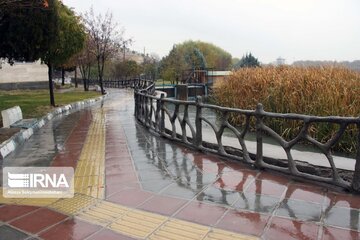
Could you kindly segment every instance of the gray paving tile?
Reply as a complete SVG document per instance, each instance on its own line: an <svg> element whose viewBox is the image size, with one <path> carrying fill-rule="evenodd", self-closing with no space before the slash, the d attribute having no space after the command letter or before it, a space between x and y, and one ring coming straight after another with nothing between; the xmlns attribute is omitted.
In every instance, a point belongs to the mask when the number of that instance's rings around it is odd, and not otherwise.
<svg viewBox="0 0 360 240"><path fill-rule="evenodd" d="M330 225L360 231L360 212L358 209L354 209L337 207L332 207L326 214L324 222L326 225Z"/></svg>
<svg viewBox="0 0 360 240"><path fill-rule="evenodd" d="M25 233L21 232L7 225L4 225L0 226L0 240L21 240L25 239L29 237L30 236Z"/></svg>
<svg viewBox="0 0 360 240"><path fill-rule="evenodd" d="M253 211L263 213L268 213L268 214L272 213L281 200L278 198L265 195L246 193L242 193L241 192L239 200L232 206L236 209L241 209Z"/></svg>
<svg viewBox="0 0 360 240"><path fill-rule="evenodd" d="M315 203L296 200L285 199L281 204L276 213L277 216L289 217L295 219L295 220L310 221L319 222L321 217L322 211L322 206L319 204Z"/></svg>

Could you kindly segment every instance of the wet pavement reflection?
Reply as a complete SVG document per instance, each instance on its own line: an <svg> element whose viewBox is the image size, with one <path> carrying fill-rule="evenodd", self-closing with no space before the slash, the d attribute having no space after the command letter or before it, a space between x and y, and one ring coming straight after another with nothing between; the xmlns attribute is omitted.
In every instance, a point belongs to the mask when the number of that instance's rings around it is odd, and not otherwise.
<svg viewBox="0 0 360 240"><path fill-rule="evenodd" d="M238 233L247 234L267 239L360 239L360 196L339 192L312 184L299 182L273 172L260 171L242 163L197 151L169 141L150 132L134 120L133 90L109 90L110 94L103 105L105 120L106 137L104 174L105 178L105 200L128 208L141 210ZM91 110L100 106L96 106L91 109L80 111L70 115L57 118L50 122L12 155L3 162L3 166L38 165L36 166L60 165L76 166L93 115ZM49 238L54 232L63 231L65 236L84 236L99 230L99 226L71 218L41 233L40 237ZM35 217L39 208L29 209L25 207L0 206L0 233L9 231L15 236L24 234L14 229L9 229L9 224L2 226L2 222L10 222L26 212L33 211ZM115 233L105 229L100 231L96 236L114 236ZM51 212L58 219L63 217Z"/></svg>
<svg viewBox="0 0 360 240"><path fill-rule="evenodd" d="M191 211L195 212L205 207L193 203L198 202L215 208L211 211L216 211L215 207L226 208L224 214L218 217L208 215L208 218L216 218L216 224L229 230L248 233L268 239L292 239L316 239L319 231L319 226L330 226L359 231L359 205L352 203L360 200L358 196L332 192L332 190L292 180L287 177L270 172L261 172L241 163L209 154L201 153L152 134L146 129L135 122L132 102L128 102L131 106L125 111L121 111L120 121L123 126L132 158L137 172L139 181L143 189L154 193L158 196L187 200L187 205L179 209L176 216L200 223L206 219L194 219L187 208L191 205ZM250 228L245 229L239 225L244 224ZM238 222L235 228L231 222ZM327 230L326 237L331 233ZM346 201L344 196L350 196Z"/></svg>

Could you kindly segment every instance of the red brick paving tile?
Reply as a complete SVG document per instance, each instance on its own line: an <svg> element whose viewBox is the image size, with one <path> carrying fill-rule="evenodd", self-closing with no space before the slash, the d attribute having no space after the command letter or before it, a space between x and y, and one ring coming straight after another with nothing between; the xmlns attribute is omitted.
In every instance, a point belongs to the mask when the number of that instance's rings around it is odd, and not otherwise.
<svg viewBox="0 0 360 240"><path fill-rule="evenodd" d="M122 153L127 153L128 151L128 147L124 141L122 140L116 140L110 141L106 140L106 152L109 153L114 152L112 151L117 151L119 149L125 151Z"/></svg>
<svg viewBox="0 0 360 240"><path fill-rule="evenodd" d="M122 131L118 131L111 129L107 129L107 132L109 132L106 136L106 140L107 142L111 142L114 141L112 142L122 141L120 140L125 141L126 139L126 135L125 137L122 133Z"/></svg>
<svg viewBox="0 0 360 240"><path fill-rule="evenodd" d="M141 189L139 183L137 182L127 182L123 183L119 183L109 184L105 186L106 196L109 197L109 196L121 191L128 189L136 189L140 190Z"/></svg>
<svg viewBox="0 0 360 240"><path fill-rule="evenodd" d="M212 161L208 160L204 159L206 160L194 161L194 164L201 170L205 173L217 173L219 176L223 171L223 170L226 166L224 162L220 161Z"/></svg>
<svg viewBox="0 0 360 240"><path fill-rule="evenodd" d="M31 212L38 209L38 207L27 206L11 205L7 205L0 208L0 221L6 222L23 215Z"/></svg>
<svg viewBox="0 0 360 240"><path fill-rule="evenodd" d="M254 180L254 174L252 171L248 171L242 170L244 171L224 172L221 176L214 184L215 187L225 189L225 190L242 191Z"/></svg>
<svg viewBox="0 0 360 240"><path fill-rule="evenodd" d="M132 172L128 172L130 173L118 174L111 174L113 175L108 174L106 175L106 179L105 183L110 185L112 184L124 182L134 182L138 180L137 176Z"/></svg>
<svg viewBox="0 0 360 240"><path fill-rule="evenodd" d="M107 229L105 229L95 234L89 238L87 239L90 240L133 240L136 238L133 238L117 233Z"/></svg>
<svg viewBox="0 0 360 240"><path fill-rule="evenodd" d="M75 169L77 164L75 163L77 162L71 161L71 162L64 160L60 161L55 161L50 165L53 167L73 167Z"/></svg>
<svg viewBox="0 0 360 240"><path fill-rule="evenodd" d="M105 174L108 175L116 175L127 174L127 175L132 172L134 172L134 169L132 165L114 165L110 166L106 166L105 169ZM136 176L135 173L134 176Z"/></svg>
<svg viewBox="0 0 360 240"><path fill-rule="evenodd" d="M225 212L228 209L221 207L217 206L199 202L192 202L188 205L178 213L175 216L175 218L178 218L183 220L195 222L200 224L209 225L214 225L220 218Z"/></svg>
<svg viewBox="0 0 360 240"><path fill-rule="evenodd" d="M147 192L135 189L128 189L117 193L113 195L108 198L109 201L131 207L135 207L139 205L144 202L152 196L152 194Z"/></svg>
<svg viewBox="0 0 360 240"><path fill-rule="evenodd" d="M223 162L218 158L220 157L212 155L206 154L196 154L198 155L194 155L194 159L193 160L194 164L198 165L213 164L219 163Z"/></svg>
<svg viewBox="0 0 360 240"><path fill-rule="evenodd" d="M216 226L218 228L240 233L258 236L262 234L265 227L270 217L270 216L257 213L247 212L242 212L233 210L229 210Z"/></svg>
<svg viewBox="0 0 360 240"><path fill-rule="evenodd" d="M41 234L40 237L46 240L77 240L84 239L92 234L97 231L101 229L101 227L96 225L90 224L77 219L70 219L52 227Z"/></svg>
<svg viewBox="0 0 360 240"><path fill-rule="evenodd" d="M163 196L155 196L143 204L140 208L144 210L153 212L161 214L168 216L170 216L174 213L182 206L188 202L185 200Z"/></svg>
<svg viewBox="0 0 360 240"><path fill-rule="evenodd" d="M105 161L106 159L105 163L115 163L128 162L132 162L132 158L131 160L130 156L121 156L109 157L105 156Z"/></svg>
<svg viewBox="0 0 360 240"><path fill-rule="evenodd" d="M289 177L276 174L277 173L267 172L261 172L257 177L258 180L264 180L273 181L273 182L285 185L289 183L292 180Z"/></svg>
<svg viewBox="0 0 360 240"><path fill-rule="evenodd" d="M332 206L343 207L359 209L360 207L360 196L356 195L341 193L329 192L326 197L327 204L331 205Z"/></svg>
<svg viewBox="0 0 360 240"><path fill-rule="evenodd" d="M227 161L226 162L227 168L224 169L224 171L233 171L246 170L250 170L254 172L256 176L257 172L258 171L250 169L249 166L246 165L239 162L231 161L233 160L229 160Z"/></svg>
<svg viewBox="0 0 360 240"><path fill-rule="evenodd" d="M106 159L110 158L121 157L119 158L124 157L129 157L130 155L129 151L128 151L127 147L125 148L126 147L120 148L117 147L111 150L112 151L107 151L106 154Z"/></svg>
<svg viewBox="0 0 360 240"><path fill-rule="evenodd" d="M285 190L286 190L286 186L285 186L282 184L281 184L266 180L257 180L253 182L246 191L247 192L276 196L281 197Z"/></svg>
<svg viewBox="0 0 360 240"><path fill-rule="evenodd" d="M293 184L289 184L288 187L285 198L300 200L309 201L319 203L323 203L325 193L324 189L315 186L307 185Z"/></svg>
<svg viewBox="0 0 360 240"><path fill-rule="evenodd" d="M107 162L105 165L106 173L109 172L113 172L112 168L117 168L121 170L122 169L127 169L128 172L131 168L133 172L134 171L135 171L132 163L131 162L125 163L125 162L121 164L121 163L113 161L114 162ZM113 173L111 174L115 174L117 173Z"/></svg>
<svg viewBox="0 0 360 240"><path fill-rule="evenodd" d="M71 147L80 148L78 147L83 146L84 143L86 138L86 133L84 133L84 136L81 136L70 138L69 137L65 143L66 146Z"/></svg>
<svg viewBox="0 0 360 240"><path fill-rule="evenodd" d="M66 142L62 149L61 150L60 152L59 150L59 154L70 152L81 152L82 149L84 144L82 143L84 142L73 144L69 144L69 142Z"/></svg>
<svg viewBox="0 0 360 240"><path fill-rule="evenodd" d="M106 138L106 149L109 150L113 151L120 150L124 150L128 151L128 146L126 140L127 139L113 139L113 140Z"/></svg>
<svg viewBox="0 0 360 240"><path fill-rule="evenodd" d="M351 230L335 228L331 227L324 227L323 230L322 240L336 240L338 239L345 240L360 239L360 232L355 231Z"/></svg>
<svg viewBox="0 0 360 240"><path fill-rule="evenodd" d="M80 152L76 153L73 153L59 154L53 159L52 166L74 166L78 160L80 156Z"/></svg>
<svg viewBox="0 0 360 240"><path fill-rule="evenodd" d="M81 140L86 138L88 130L88 126L89 127L91 123L89 122L87 123L86 124L86 128L82 129L79 130L79 131L76 129L73 131L71 133L68 137L67 140L73 140L71 139ZM87 129L87 131L84 130Z"/></svg>
<svg viewBox="0 0 360 240"><path fill-rule="evenodd" d="M71 134L66 141L65 144L70 143L68 144L83 143L86 138L87 134L86 136L86 133L84 133L80 135L73 135Z"/></svg>
<svg viewBox="0 0 360 240"><path fill-rule="evenodd" d="M116 157L105 156L106 162L106 163L110 162L109 163L115 162L118 163L127 162L125 163L131 162L132 164L132 160L130 156L114 156Z"/></svg>
<svg viewBox="0 0 360 240"><path fill-rule="evenodd" d="M14 221L10 222L10 224L22 230L24 230L31 233L36 233L67 218L67 216L48 209L43 208L30 214L22 217Z"/></svg>
<svg viewBox="0 0 360 240"><path fill-rule="evenodd" d="M112 231L110 230L105 229L95 234L86 240L133 240L134 238L129 237Z"/></svg>
<svg viewBox="0 0 360 240"><path fill-rule="evenodd" d="M284 239L289 240L294 239L299 240L304 239L317 239L318 233L318 226L314 223L306 223L278 217L273 217L270 227L264 234L265 239L270 240L275 240Z"/></svg>

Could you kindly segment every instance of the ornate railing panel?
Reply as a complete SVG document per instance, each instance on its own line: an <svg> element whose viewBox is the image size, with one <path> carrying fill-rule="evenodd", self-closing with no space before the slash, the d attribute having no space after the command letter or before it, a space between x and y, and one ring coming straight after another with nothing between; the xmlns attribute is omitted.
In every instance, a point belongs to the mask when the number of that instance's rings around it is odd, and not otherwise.
<svg viewBox="0 0 360 240"><path fill-rule="evenodd" d="M112 79L114 80L107 79L103 80L103 86L107 88L127 88L144 89L146 92L146 88L149 86L152 86L153 81L151 80L140 78L134 78L130 79ZM86 82L90 85L99 85L99 80L95 79L90 79Z"/></svg>
<svg viewBox="0 0 360 240"><path fill-rule="evenodd" d="M359 147L360 137L360 118L348 117L320 117L297 114L284 114L265 112L260 103L255 110L245 110L222 107L214 105L204 104L200 97L193 101L183 101L165 98L163 94L159 96L154 96L154 85L148 84L138 85L146 87L135 90L135 115L138 121L143 125L162 136L172 140L177 141L196 148L202 151L206 151L218 154L222 156L227 157L245 162L259 168L264 168L278 171L301 178L332 184L344 188L360 191L360 151ZM355 125L358 137L356 163L352 183L346 181L340 176L339 171L336 167L333 158L332 149L339 141L345 131L351 125ZM326 177L320 175L322 174L304 171L301 165L293 157L292 150L300 141L309 143L318 149L326 158L329 164L331 171L331 177ZM266 125L266 120L271 118L284 119L290 121L297 121L302 123L302 128L296 137L289 141L287 141L272 129ZM339 125L339 130L326 143L322 143L311 137L309 129L312 125L318 123L335 124ZM273 139L284 151L286 155L285 162L281 159L273 159L268 157L263 147L264 145L263 140L264 136ZM251 128L256 131L256 153L249 153L245 139ZM226 129L232 132L238 142L238 148L229 147L223 145L223 136ZM209 125L216 137L216 145L203 140L203 129L205 124ZM220 120L215 124L205 117L202 112L207 109L210 109L217 112ZM229 120L229 115L239 117L244 119L241 129L232 125ZM189 107L196 108L195 124L189 119Z"/></svg>

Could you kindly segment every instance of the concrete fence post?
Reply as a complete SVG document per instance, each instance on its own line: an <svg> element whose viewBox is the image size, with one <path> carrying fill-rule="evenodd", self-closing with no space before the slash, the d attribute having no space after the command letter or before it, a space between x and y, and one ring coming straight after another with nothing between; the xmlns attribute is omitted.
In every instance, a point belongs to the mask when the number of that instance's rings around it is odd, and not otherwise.
<svg viewBox="0 0 360 240"><path fill-rule="evenodd" d="M161 134L165 133L165 117L164 102L163 100L165 96L164 93L161 93L160 97L159 104L161 110L160 111L160 132Z"/></svg>
<svg viewBox="0 0 360 240"><path fill-rule="evenodd" d="M358 123L357 126L358 133L357 140L357 153L356 157L355 170L353 176L352 187L355 191L360 192L360 123Z"/></svg>
<svg viewBox="0 0 360 240"><path fill-rule="evenodd" d="M256 123L256 140L257 144L256 151L256 157L255 166L260 168L262 166L263 158L263 138L262 133L263 115L264 110L263 109L263 105L260 103L258 103L258 104L255 111Z"/></svg>
<svg viewBox="0 0 360 240"><path fill-rule="evenodd" d="M202 98L199 96L197 96L196 99L196 115L195 122L196 132L196 136L195 143L196 147L200 148L202 145L202 108Z"/></svg>

